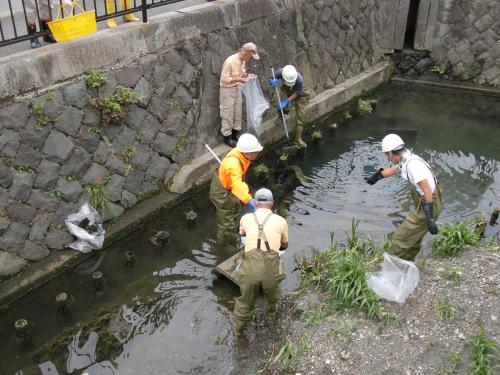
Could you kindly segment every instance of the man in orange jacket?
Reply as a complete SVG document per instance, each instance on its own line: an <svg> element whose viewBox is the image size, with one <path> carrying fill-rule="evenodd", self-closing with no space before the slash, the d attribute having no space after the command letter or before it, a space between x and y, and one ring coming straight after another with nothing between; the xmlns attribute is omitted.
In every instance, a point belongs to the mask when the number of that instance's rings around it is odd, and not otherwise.
<svg viewBox="0 0 500 375"><path fill-rule="evenodd" d="M249 167L251 161L256 159L259 153L263 148L255 136L247 133L240 136L235 148L228 153L223 160L217 172L212 178L210 189L210 198L216 208L217 226L217 240L219 244L226 244L233 247L236 243L237 221L241 206L241 202L250 207L254 212L256 208L254 201L249 193L249 187L244 181L244 177Z"/></svg>

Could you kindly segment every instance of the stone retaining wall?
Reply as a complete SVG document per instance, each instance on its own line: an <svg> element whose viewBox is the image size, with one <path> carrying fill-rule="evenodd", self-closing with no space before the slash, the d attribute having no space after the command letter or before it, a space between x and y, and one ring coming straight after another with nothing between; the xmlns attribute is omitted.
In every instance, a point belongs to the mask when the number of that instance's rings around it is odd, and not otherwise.
<svg viewBox="0 0 500 375"><path fill-rule="evenodd" d="M223 60L246 41L254 41L260 48L261 61L249 63L249 70L257 73L263 86L269 73L269 65L281 66L292 62L303 74L307 85L313 94L329 89L375 64L380 58L378 39L381 23L375 0L349 1L318 0L313 1L241 0L207 4L181 12L186 30L181 39L171 43L175 36L159 33L165 28L162 23L173 17L160 17L150 25L130 27L131 41L140 33L146 44L137 44L142 56L131 61L103 66L101 56L95 56L96 67L104 71L106 83L98 89L90 88L84 74L73 78L69 82L58 83L42 93L32 92L13 98L14 86L26 89L31 83L18 81L4 90L3 105L0 109L0 278L14 274L31 262L39 261L55 251L61 250L73 239L64 226L64 218L90 198L88 190L104 191L109 204L102 210L105 220L117 218L127 209L165 188L181 166L204 152L203 144L219 145L218 79ZM126 117L121 125L104 124L102 112L92 106L93 100L113 95L119 86L128 88L144 98L138 103L127 106ZM60 45L55 53L65 53L69 60L86 48L72 42L64 50ZM56 83L61 76L70 76L69 69L51 66L50 78ZM58 58L44 56L44 51L32 65L41 68L44 61L58 62ZM47 82L47 77L39 76L34 86ZM120 31L119 41L126 41L126 31ZM89 61L74 61L81 66L88 66ZM272 96L266 86L265 93Z"/></svg>

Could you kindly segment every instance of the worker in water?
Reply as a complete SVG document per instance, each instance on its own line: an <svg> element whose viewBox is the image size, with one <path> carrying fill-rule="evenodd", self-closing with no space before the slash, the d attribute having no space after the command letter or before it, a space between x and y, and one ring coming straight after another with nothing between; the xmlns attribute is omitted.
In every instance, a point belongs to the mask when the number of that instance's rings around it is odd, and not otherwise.
<svg viewBox="0 0 500 375"><path fill-rule="evenodd" d="M436 221L442 209L442 193L436 176L430 165L420 157L414 154L410 150L406 149L403 141L397 134L388 134L382 141L382 149L389 161L396 165L385 169L381 169L371 176L364 179L371 185L375 184L380 179L394 175L400 172L403 178L410 182L415 207L393 233L389 235L390 244L394 255L407 260L413 260L421 249L423 238L428 230L433 235L438 233Z"/></svg>
<svg viewBox="0 0 500 375"><path fill-rule="evenodd" d="M259 153L263 148L255 136L245 133L240 136L235 148L226 155L216 173L212 178L209 196L216 208L217 226L217 240L220 245L228 245L235 249L236 243L237 225L237 221L241 206L240 202L255 210L255 204L250 194L248 185L243 181L251 161L256 159Z"/></svg>
<svg viewBox="0 0 500 375"><path fill-rule="evenodd" d="M231 147L235 146L241 131L242 121L242 96L241 85L251 79L257 78L255 74L250 74L246 72L246 62L252 59L259 60L260 58L257 52L257 46L252 42L243 44L239 52L228 57L223 64L220 80L220 104L221 132L224 138L224 142Z"/></svg>
<svg viewBox="0 0 500 375"><path fill-rule="evenodd" d="M291 65L287 65L281 69L278 69L275 73L275 78L272 78L268 81L271 86L275 88L280 87L282 101L279 105L279 110L283 109L284 113L287 114L291 105L295 108L296 117L295 140L299 148L306 148L307 144L302 140L302 136L304 124L305 108L309 100L309 95L304 85L304 81L302 75L298 73L295 67Z"/></svg>
<svg viewBox="0 0 500 375"><path fill-rule="evenodd" d="M119 0L105 0L106 8L106 13L109 14L117 12L115 5ZM120 0L120 6L122 11L125 10L133 8L133 0ZM128 13L123 16L123 22L129 22L140 21L140 19L136 17L133 13ZM110 17L107 21L107 28L113 28L117 27L116 19Z"/></svg>
<svg viewBox="0 0 500 375"><path fill-rule="evenodd" d="M236 332L241 335L251 315L261 287L267 299L267 312L269 317L274 319L277 309L277 304L280 294L280 288L279 284L285 276L283 269L280 265L279 250L285 250L288 246L288 227L285 219L273 213L272 209L274 202L272 192L265 188L261 188L255 194L255 204L257 208L255 212L246 214L241 218L239 232L241 236L246 236L245 250L242 263L239 270L238 283L240 287L241 296L236 299L234 311L236 318Z"/></svg>

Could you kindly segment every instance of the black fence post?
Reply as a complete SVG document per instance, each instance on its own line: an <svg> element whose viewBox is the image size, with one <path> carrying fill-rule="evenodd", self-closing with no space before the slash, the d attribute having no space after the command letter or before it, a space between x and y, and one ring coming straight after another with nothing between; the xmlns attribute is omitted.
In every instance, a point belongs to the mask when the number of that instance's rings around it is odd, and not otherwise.
<svg viewBox="0 0 500 375"><path fill-rule="evenodd" d="M147 17L147 9L146 4L147 6L146 0L142 0L142 15L143 23L147 23L148 22Z"/></svg>

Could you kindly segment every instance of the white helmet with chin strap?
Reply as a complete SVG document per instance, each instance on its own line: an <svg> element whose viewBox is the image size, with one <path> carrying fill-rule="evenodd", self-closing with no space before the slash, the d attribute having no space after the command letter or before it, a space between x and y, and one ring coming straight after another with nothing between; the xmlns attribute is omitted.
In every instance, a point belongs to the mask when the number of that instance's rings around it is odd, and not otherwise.
<svg viewBox="0 0 500 375"><path fill-rule="evenodd" d="M298 74L297 71L294 66L290 65L287 65L283 68L282 73L282 77L285 82L286 85L290 87L294 86L297 79Z"/></svg>
<svg viewBox="0 0 500 375"><path fill-rule="evenodd" d="M399 150L403 148L404 148L405 144L401 137L395 134L387 134L383 139L381 143L382 148L382 152L386 153L387 152Z"/></svg>
<svg viewBox="0 0 500 375"><path fill-rule="evenodd" d="M236 147L236 149L243 153L248 153L259 152L263 150L262 146L254 135L247 133L240 135Z"/></svg>

